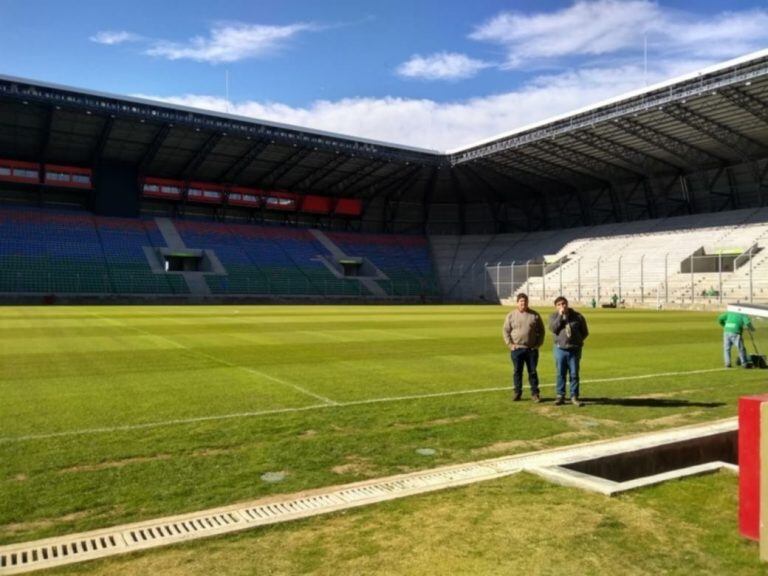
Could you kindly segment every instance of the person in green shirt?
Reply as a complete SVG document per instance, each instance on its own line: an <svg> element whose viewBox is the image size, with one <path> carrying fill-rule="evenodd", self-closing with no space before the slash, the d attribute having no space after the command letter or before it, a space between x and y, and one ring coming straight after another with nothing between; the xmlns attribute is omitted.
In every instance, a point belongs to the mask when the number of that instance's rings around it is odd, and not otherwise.
<svg viewBox="0 0 768 576"><path fill-rule="evenodd" d="M724 328L723 347L725 365L726 369L731 367L731 350L732 346L736 346L738 351L740 363L742 367L748 367L749 365L742 335L745 328L753 332L753 327L748 316L737 312L725 312L718 317L718 323Z"/></svg>

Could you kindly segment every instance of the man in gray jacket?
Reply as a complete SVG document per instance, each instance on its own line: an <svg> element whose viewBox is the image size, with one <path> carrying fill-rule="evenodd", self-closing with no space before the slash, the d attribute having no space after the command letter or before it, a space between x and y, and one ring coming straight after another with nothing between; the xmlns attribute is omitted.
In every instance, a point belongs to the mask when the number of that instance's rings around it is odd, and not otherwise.
<svg viewBox="0 0 768 576"><path fill-rule="evenodd" d="M503 325L503 335L504 341L510 351L512 364L514 368L513 377L514 394L513 401L521 401L522 395L523 366L527 368L532 400L536 403L540 401L539 383L537 368L540 347L543 343L545 334L544 324L539 314L528 307L528 296L520 292L516 297L516 309L508 314Z"/></svg>
<svg viewBox="0 0 768 576"><path fill-rule="evenodd" d="M579 374L581 354L584 341L589 334L586 320L579 312L569 307L567 299L560 295L554 303L557 310L549 317L549 326L554 335L554 356L557 374L556 385L556 405L561 405L565 403L565 390L566 376L570 372L570 397L571 403L577 406L582 406L579 397Z"/></svg>

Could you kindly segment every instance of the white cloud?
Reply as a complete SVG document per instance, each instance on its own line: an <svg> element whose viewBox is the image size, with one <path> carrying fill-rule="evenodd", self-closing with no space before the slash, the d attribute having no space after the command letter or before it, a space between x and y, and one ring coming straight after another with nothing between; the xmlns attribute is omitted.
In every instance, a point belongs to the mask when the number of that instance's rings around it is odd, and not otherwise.
<svg viewBox="0 0 768 576"><path fill-rule="evenodd" d="M481 70L491 66L491 64L457 53L442 52L424 57L416 54L398 67L397 72L401 77L429 80L454 80L470 78L477 74Z"/></svg>
<svg viewBox="0 0 768 576"><path fill-rule="evenodd" d="M667 53L712 58L720 60L744 54L764 48L768 42L768 10L752 10L747 12L735 13L726 12L715 17L694 21L670 21L659 23L656 31L662 38L662 45Z"/></svg>
<svg viewBox="0 0 768 576"><path fill-rule="evenodd" d="M142 37L136 34L126 31L100 31L89 38L92 42L108 45L114 45L123 43L140 41Z"/></svg>
<svg viewBox="0 0 768 576"><path fill-rule="evenodd" d="M650 52L667 56L677 54L694 57L728 58L764 47L768 38L768 13L764 10L704 16L665 8L648 0L582 0L556 12L530 14L503 12L474 29L470 39L502 45L507 55L505 66L509 68L533 67L576 57L615 56L622 53L642 53L646 37Z"/></svg>
<svg viewBox="0 0 768 576"><path fill-rule="evenodd" d="M196 36L185 43L159 41L147 50L145 54L166 58L170 60L189 59L197 61L213 63L223 63L264 56L282 48L290 40L302 32L317 29L315 25L307 23L299 23L283 26L274 26L236 23L215 24L207 37Z"/></svg>
<svg viewBox="0 0 768 576"><path fill-rule="evenodd" d="M608 99L763 47L768 39L768 11L756 10L705 17L663 8L647 0L599 0L578 2L565 9L551 13L530 15L503 13L474 30L473 39L500 44L507 53L506 67L533 67L550 63L566 64L556 72L532 76L513 91L458 101L448 102L402 97L364 97L314 101L305 106L291 106L277 102L242 101L229 104L230 113L259 119L412 146L442 150L458 148ZM398 74L407 77L445 80L471 76L484 67L496 65L456 53L444 52L425 57L415 56L398 68ZM229 108L223 98L201 95L188 95L163 99L176 104L225 112ZM645 34L649 42L648 71L643 70L642 49ZM199 51L213 43L200 41ZM286 32L286 39L300 31Z"/></svg>
<svg viewBox="0 0 768 576"><path fill-rule="evenodd" d="M393 98L347 98L335 101L318 100L305 107L295 107L273 102L248 101L231 103L228 109L232 114L405 145L442 150L457 148L583 107L620 94L643 87L644 73L641 66L625 66L613 69L593 68L537 77L517 90L506 93L454 102L442 103L427 99ZM224 98L201 95L186 95L166 98L139 96L181 105L223 112L228 108ZM704 63L696 61L683 64L671 62L661 63L656 71L649 72L647 80L652 83L699 68Z"/></svg>

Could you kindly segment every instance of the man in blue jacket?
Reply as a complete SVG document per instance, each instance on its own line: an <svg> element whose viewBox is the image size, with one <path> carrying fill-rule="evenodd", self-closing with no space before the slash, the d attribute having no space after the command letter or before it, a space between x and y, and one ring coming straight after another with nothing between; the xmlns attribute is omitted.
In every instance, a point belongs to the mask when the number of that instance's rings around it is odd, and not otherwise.
<svg viewBox="0 0 768 576"><path fill-rule="evenodd" d="M579 373L582 349L584 341L589 335L587 323L584 317L574 309L569 308L567 299L560 295L554 303L557 310L549 317L549 326L554 335L554 355L557 376L555 405L561 405L565 403L565 391L566 377L570 372L570 402L576 406L582 406L579 399L580 385Z"/></svg>

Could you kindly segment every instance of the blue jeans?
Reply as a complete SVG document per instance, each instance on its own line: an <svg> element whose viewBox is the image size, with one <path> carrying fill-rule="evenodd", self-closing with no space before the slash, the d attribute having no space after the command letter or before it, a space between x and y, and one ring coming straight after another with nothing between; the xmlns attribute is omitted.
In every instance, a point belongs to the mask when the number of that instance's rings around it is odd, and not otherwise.
<svg viewBox="0 0 768 576"><path fill-rule="evenodd" d="M570 397L579 397L579 384L580 380L579 375L580 361L582 352L582 348L566 349L554 346L554 355L556 371L556 395L559 397L565 397L566 377L570 372Z"/></svg>
<svg viewBox="0 0 768 576"><path fill-rule="evenodd" d="M724 332L723 347L725 366L730 368L731 364L730 350L732 346L736 346L739 356L740 361L742 366L745 366L748 362L745 348L742 336L739 334Z"/></svg>
<svg viewBox="0 0 768 576"><path fill-rule="evenodd" d="M522 393L523 366L525 366L528 372L529 382L532 394L539 394L539 380L537 372L537 367L539 355L538 349L523 348L519 348L511 352L511 360L514 368L513 377L513 384L515 393Z"/></svg>

